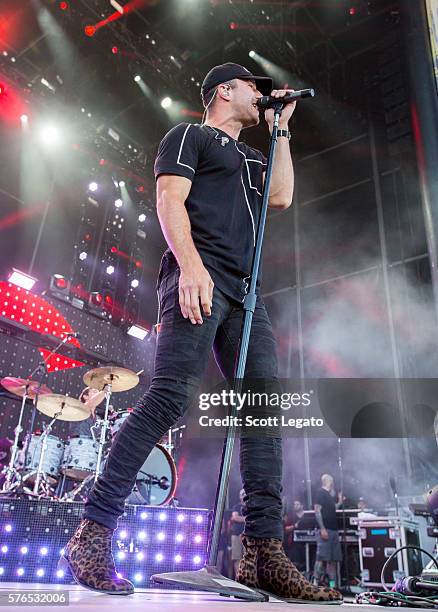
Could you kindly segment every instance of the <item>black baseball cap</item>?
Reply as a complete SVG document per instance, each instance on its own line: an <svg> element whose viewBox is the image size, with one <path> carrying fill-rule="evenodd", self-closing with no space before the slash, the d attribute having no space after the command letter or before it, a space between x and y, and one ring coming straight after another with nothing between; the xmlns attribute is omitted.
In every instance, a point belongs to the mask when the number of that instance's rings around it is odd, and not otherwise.
<svg viewBox="0 0 438 612"><path fill-rule="evenodd" d="M256 76L251 73L248 69L241 65L229 62L214 67L209 71L205 77L201 87L201 96L203 100L206 94L215 87L222 83L236 79L254 80L258 90L264 95L270 95L273 88L273 81L270 77Z"/></svg>

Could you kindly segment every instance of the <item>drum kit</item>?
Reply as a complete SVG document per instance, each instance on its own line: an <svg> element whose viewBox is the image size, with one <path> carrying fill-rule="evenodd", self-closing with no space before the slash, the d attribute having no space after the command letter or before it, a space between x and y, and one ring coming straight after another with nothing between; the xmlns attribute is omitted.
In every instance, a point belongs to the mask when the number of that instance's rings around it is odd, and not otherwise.
<svg viewBox="0 0 438 612"><path fill-rule="evenodd" d="M3 468L3 484L0 495L19 495L63 501L84 501L92 485L102 471L112 443L121 426L129 415L129 411L114 411L111 405L111 399L114 393L120 393L134 388L139 382L139 375L126 368L108 366L91 369L83 377L84 382L89 388L104 392L105 401L103 415L97 417L90 427L90 436L73 436L65 441L52 434L53 425L58 421L75 422L90 418L90 408L80 400L66 395L55 394L46 386L37 381L8 377L0 380L4 388L14 395L21 397L21 406L8 465ZM179 432L180 440L184 426L169 431L165 439L155 446L138 473L134 489L127 501L134 504L161 505L172 503L174 497L177 481L176 465L173 456L175 434ZM51 419L41 433L28 432L20 449L20 436L23 431L23 419L28 399L32 401L39 412Z"/></svg>

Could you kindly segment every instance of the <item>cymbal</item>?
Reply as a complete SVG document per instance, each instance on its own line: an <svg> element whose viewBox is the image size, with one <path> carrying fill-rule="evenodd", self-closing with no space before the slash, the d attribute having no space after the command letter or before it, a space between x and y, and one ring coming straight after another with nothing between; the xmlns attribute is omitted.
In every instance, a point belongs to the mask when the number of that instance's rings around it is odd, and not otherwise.
<svg viewBox="0 0 438 612"><path fill-rule="evenodd" d="M134 372L128 369L117 367L109 366L92 369L83 376L84 383L88 386L102 391L107 384L112 383L112 392L122 392L134 388L139 382L139 376Z"/></svg>
<svg viewBox="0 0 438 612"><path fill-rule="evenodd" d="M80 421L84 420L90 416L90 410L79 400L68 396L57 394L42 395L38 400L37 409L42 413L52 418L59 413L58 419L64 421Z"/></svg>
<svg viewBox="0 0 438 612"><path fill-rule="evenodd" d="M27 395L30 399L34 399L37 393L38 387L40 383L38 381L34 381L13 377L6 377L2 379L1 378L0 382L6 390L18 396L23 397L25 393L26 385L28 385ZM51 394L52 392L50 388L45 385L41 385L39 392L40 395Z"/></svg>

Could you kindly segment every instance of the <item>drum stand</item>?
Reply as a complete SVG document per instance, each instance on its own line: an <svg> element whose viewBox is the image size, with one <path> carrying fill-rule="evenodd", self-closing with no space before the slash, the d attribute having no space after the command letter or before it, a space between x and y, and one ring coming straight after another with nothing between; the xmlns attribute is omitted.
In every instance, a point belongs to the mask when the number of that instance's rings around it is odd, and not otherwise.
<svg viewBox="0 0 438 612"><path fill-rule="evenodd" d="M38 467L36 473L35 471L31 472L24 477L22 482L24 483L31 477L36 474L36 479L32 490L25 487L22 489L28 494L37 497L52 497L51 486L46 477L46 475L42 468L47 447L47 439L55 422L62 413L62 408L54 417L42 433L40 443L42 444L40 457ZM40 485L41 487L41 493L40 490Z"/></svg>
<svg viewBox="0 0 438 612"><path fill-rule="evenodd" d="M112 386L113 376L111 373L110 378L110 382L105 385L106 389L105 394L106 399L105 406L105 411L103 420L97 420L95 425L96 427L100 426L99 442L98 443L99 446L94 477L94 481L97 481L99 475L101 471L101 467L103 455L103 449L106 442L107 431L108 432L110 428L110 422L108 418L110 403L112 392ZM93 439L96 440L94 434L93 427L92 430Z"/></svg>
<svg viewBox="0 0 438 612"><path fill-rule="evenodd" d="M15 467L15 463L18 451L19 436L23 430L22 424L25 406L28 397L28 389L29 385L27 384L25 388L25 392L23 396L21 406L18 423L15 429L15 433L14 442L11 451L11 456L9 464L5 471L6 471L5 481L0 492L3 493L12 493L21 483L21 475ZM14 477L15 482L12 481Z"/></svg>

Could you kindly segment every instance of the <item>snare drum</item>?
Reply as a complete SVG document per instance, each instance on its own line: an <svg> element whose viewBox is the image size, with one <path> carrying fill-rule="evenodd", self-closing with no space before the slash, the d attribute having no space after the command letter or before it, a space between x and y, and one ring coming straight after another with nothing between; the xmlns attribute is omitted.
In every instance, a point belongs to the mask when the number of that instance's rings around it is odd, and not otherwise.
<svg viewBox="0 0 438 612"><path fill-rule="evenodd" d="M82 480L95 471L97 461L98 449L98 443L91 438L83 437L77 437L69 439L65 447L61 470L64 475L75 480Z"/></svg>
<svg viewBox="0 0 438 612"><path fill-rule="evenodd" d="M60 468L64 451L64 442L56 436L48 435L46 442L46 448L44 458L42 465L42 470L46 475L54 480L59 476ZM25 469L32 471L37 471L41 455L42 447L42 435L32 434L29 439L26 456Z"/></svg>

